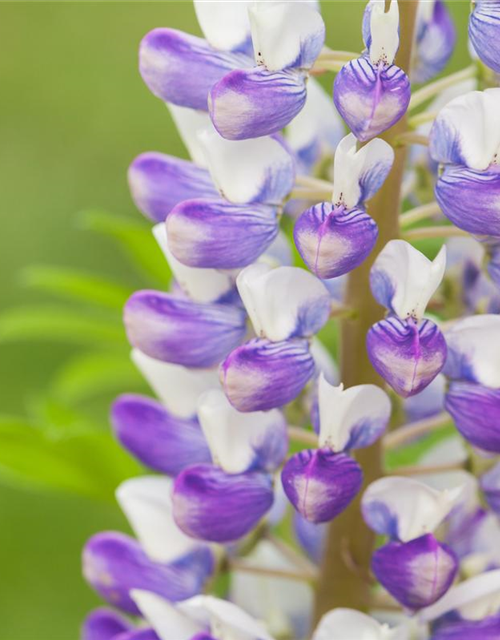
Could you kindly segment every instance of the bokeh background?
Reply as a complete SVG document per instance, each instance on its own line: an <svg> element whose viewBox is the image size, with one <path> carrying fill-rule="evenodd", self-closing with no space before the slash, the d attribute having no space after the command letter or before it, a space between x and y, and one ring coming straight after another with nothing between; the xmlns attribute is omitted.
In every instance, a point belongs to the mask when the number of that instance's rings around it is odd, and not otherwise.
<svg viewBox="0 0 500 640"><path fill-rule="evenodd" d="M169 274L127 192L126 166L140 151L151 150L186 155L164 105L149 93L137 72L137 50L141 37L153 27L166 26L199 33L191 1L172 2L0 2L0 284L0 640L76 640L81 619L98 601L80 576L80 549L94 531L127 527L113 499L112 491L119 479L140 471L112 442L106 414L114 392L140 389L141 382L127 361L127 349L120 323L120 306L131 289L147 286L165 286ZM323 2L329 45L334 49L361 50L360 24L364 1ZM454 70L467 64L466 29L468 2L450 2L459 33L458 51L447 69Z"/></svg>

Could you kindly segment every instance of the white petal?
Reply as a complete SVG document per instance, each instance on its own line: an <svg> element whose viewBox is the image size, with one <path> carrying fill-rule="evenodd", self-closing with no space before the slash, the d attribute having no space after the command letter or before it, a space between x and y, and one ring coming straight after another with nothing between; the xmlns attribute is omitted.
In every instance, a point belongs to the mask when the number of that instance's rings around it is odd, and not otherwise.
<svg viewBox="0 0 500 640"><path fill-rule="evenodd" d="M218 370L192 370L179 365L168 363L151 358L137 349L133 349L131 353L132 360L149 384L157 396L170 412L180 417L187 418L196 414L199 396L209 389L220 388Z"/></svg>
<svg viewBox="0 0 500 640"><path fill-rule="evenodd" d="M398 629L391 629L385 624L381 624L373 618L363 613L353 609L341 608L337 608L324 615L321 619L313 635L312 640L405 640L409 639L408 633L404 633Z"/></svg>
<svg viewBox="0 0 500 640"><path fill-rule="evenodd" d="M351 208L371 198L381 186L392 166L394 158L394 152L389 144L381 139L375 138L357 150L357 140L352 133L342 139L336 149L334 161L334 186L332 200L335 204L342 204L347 208Z"/></svg>
<svg viewBox="0 0 500 640"><path fill-rule="evenodd" d="M296 61L302 57L303 48L309 41L324 40L324 24L322 18L315 8L306 2L256 2L251 5L249 12L253 46L257 64L262 64L270 71L277 71L292 66L296 66ZM318 48L322 47L322 41Z"/></svg>
<svg viewBox="0 0 500 640"><path fill-rule="evenodd" d="M126 480L117 488L116 497L120 506L145 552L152 560L160 562L171 562L181 557L193 549L198 543L184 534L178 527L173 519L171 494L173 483L171 479L164 476L144 476Z"/></svg>
<svg viewBox="0 0 500 640"><path fill-rule="evenodd" d="M392 64L399 46L399 9L397 0L392 0L389 11L385 13L385 0L374 0L370 18L371 43L369 52L371 61L375 65L382 61L388 64Z"/></svg>
<svg viewBox="0 0 500 640"><path fill-rule="evenodd" d="M155 631L161 640L190 640L196 634L205 629L177 607L172 604L168 601L151 592L133 589L130 593L132 598L145 618Z"/></svg>
<svg viewBox="0 0 500 640"><path fill-rule="evenodd" d="M230 274L214 269L195 268L184 265L173 256L168 246L167 231L165 223L159 223L153 227L153 234L165 256L176 281L185 293L193 300L199 302L213 302L217 300L234 288L234 277Z"/></svg>
<svg viewBox="0 0 500 640"><path fill-rule="evenodd" d="M337 364L329 351L321 341L316 336L311 340L310 352L315 362L317 369L331 385L338 385L340 381L339 375L339 370Z"/></svg>
<svg viewBox="0 0 500 640"><path fill-rule="evenodd" d="M419 321L423 317L428 302L440 284L444 274L446 265L446 247L443 246L435 259L431 261L419 251L403 240L391 240L384 248L377 258L372 268L371 275L371 283L384 282L383 290L391 293L385 301L384 295L378 295L379 286L371 289L378 301L394 311L402 319L413 317Z"/></svg>
<svg viewBox="0 0 500 640"><path fill-rule="evenodd" d="M210 118L207 112L200 111L178 106L171 103L166 103L180 136L194 163L201 167L206 167L206 160L202 145L200 143L198 135L200 131L211 126Z"/></svg>
<svg viewBox="0 0 500 640"><path fill-rule="evenodd" d="M200 595L185 601L178 605L178 608L200 623L209 623L211 634L222 640L273 640L263 625L234 604L230 602L212 596Z"/></svg>
<svg viewBox="0 0 500 640"><path fill-rule="evenodd" d="M215 1L207 0L194 0L194 5L198 22L208 42L216 49L228 51L240 50L250 37L250 24L248 14L248 8L252 0Z"/></svg>
<svg viewBox="0 0 500 640"><path fill-rule="evenodd" d="M273 270L268 264L256 263L242 270L237 278L237 287L257 335L275 341L285 340L295 335L307 336L319 330L318 324L324 324L323 319L330 305L328 292L320 280L310 273L302 269L294 267L279 267Z"/></svg>
<svg viewBox="0 0 500 640"><path fill-rule="evenodd" d="M461 495L462 487L458 487L440 492L435 490L423 483L412 478L392 476L380 479L370 484L363 496L362 503L365 520L370 521L370 516L380 508L391 514L391 520L397 522L397 532L399 540L406 542L432 532L436 529L448 514Z"/></svg>
<svg viewBox="0 0 500 640"><path fill-rule="evenodd" d="M218 390L212 390L207 392L200 397L198 408L198 417L204 434L206 438L215 464L220 466L228 473L241 473L247 470L256 456L259 447L262 448L273 428L278 428L284 424L284 418L280 411L276 409L266 412L260 412L241 413L233 408L222 391Z"/></svg>
<svg viewBox="0 0 500 640"><path fill-rule="evenodd" d="M363 439L360 429L367 431L365 439L370 439L370 433L376 430L379 434L389 421L391 413L391 404L389 398L385 392L377 386L368 384L355 386L345 390L342 384L338 386L333 386L326 381L324 375L320 375L319 382L319 406L320 426L319 443L320 447L328 447L337 452L343 451L354 436ZM371 444L372 440L367 444Z"/></svg>
<svg viewBox="0 0 500 640"><path fill-rule="evenodd" d="M472 376L478 383L491 388L500 388L500 315L485 314L465 318L453 324L445 334L446 341L449 349L450 357L454 362L457 358L457 367L467 370L468 376Z"/></svg>
<svg viewBox="0 0 500 640"><path fill-rule="evenodd" d="M487 169L500 151L500 87L483 91L471 91L452 100L441 110L435 122L433 131L437 137L446 136L446 140L436 140L437 156L451 154L454 158L437 157L438 160L447 161L459 159L469 167L481 171Z"/></svg>
<svg viewBox="0 0 500 640"><path fill-rule="evenodd" d="M296 581L245 572L236 570L232 573L230 599L237 605L243 607L249 614L264 621L272 634L278 636L295 637L293 622L302 618L306 625L312 609L313 599L313 593L310 585ZM272 570L292 570L297 568L270 542L263 539L244 560L251 566L264 566Z"/></svg>
<svg viewBox="0 0 500 640"><path fill-rule="evenodd" d="M256 202L272 204L280 204L283 197L292 189L294 177L293 159L283 145L275 138L269 136L253 139L234 141L224 139L214 130L207 129L199 133L199 137L204 149L209 171L214 182L224 198L234 203L243 203Z"/></svg>
<svg viewBox="0 0 500 640"><path fill-rule="evenodd" d="M486 572L480 575L469 579L453 587L437 602L429 607L422 609L418 615L424 621L431 621L447 613L456 609L468 611L470 616L473 612L473 605L483 608L484 603L492 600L496 600L500 592L500 569ZM472 615L473 620L476 616Z"/></svg>
<svg viewBox="0 0 500 640"><path fill-rule="evenodd" d="M297 153L317 143L321 151L321 155L333 155L338 144L345 134L345 125L330 96L313 77L308 79L306 104L303 109L293 120L286 129L286 137L291 148Z"/></svg>

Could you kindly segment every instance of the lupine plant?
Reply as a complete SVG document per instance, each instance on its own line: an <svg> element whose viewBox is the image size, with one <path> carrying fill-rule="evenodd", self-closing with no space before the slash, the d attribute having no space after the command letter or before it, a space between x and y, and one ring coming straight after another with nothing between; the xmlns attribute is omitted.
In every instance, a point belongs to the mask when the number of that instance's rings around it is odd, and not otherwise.
<svg viewBox="0 0 500 640"><path fill-rule="evenodd" d="M124 322L134 362L157 397L124 393L113 402L111 421L116 438L149 472L122 482L115 495L134 533L100 532L85 545L82 572L110 607L93 611L83 624L82 640L412 640L500 639L500 322L500 170L500 88L495 88L500 70L500 2L474 1L470 18L471 66L436 80L454 50L456 32L444 1L369 0L361 26L365 49L358 54L325 47L325 26L316 1L194 2L204 39L163 27L146 35L140 46L139 69L149 90L167 104L192 160L182 160L157 152L144 153L131 163L128 182L137 208L156 225L151 229L175 278L170 290L137 290L125 303ZM422 178L433 184L435 200L423 197ZM332 98L326 91L330 72L335 73Z"/></svg>

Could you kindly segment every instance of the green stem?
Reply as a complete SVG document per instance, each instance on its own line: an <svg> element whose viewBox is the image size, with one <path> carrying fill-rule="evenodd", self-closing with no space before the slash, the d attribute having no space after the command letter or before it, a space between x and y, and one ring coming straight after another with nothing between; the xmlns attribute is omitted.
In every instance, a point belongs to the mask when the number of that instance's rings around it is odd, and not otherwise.
<svg viewBox="0 0 500 640"><path fill-rule="evenodd" d="M404 213L400 217L400 227L403 229L417 222L431 218L439 214L441 210L437 202L434 202L416 207Z"/></svg>
<svg viewBox="0 0 500 640"><path fill-rule="evenodd" d="M473 77L477 74L477 64L472 64L464 69L445 77L435 81L427 85L414 93L410 101L409 110L412 110L442 92L443 90L448 88Z"/></svg>
<svg viewBox="0 0 500 640"><path fill-rule="evenodd" d="M366 383L373 383L383 387L383 382L375 372L368 358L365 345L367 331L372 325L383 317L383 310L375 301L369 288L369 273L374 260L386 243L399 235L399 221L401 190L406 158L406 147L397 147L395 151L395 160L392 170L380 191L371 201L369 211L378 224L379 234L377 245L369 258L349 275L346 298L346 304L358 311L356 318L342 320L341 360L342 380L346 387ZM370 605L370 588L369 569L375 536L366 526L362 518L360 509L361 491L355 501L329 525L322 564L316 592L315 617L316 622L328 611L335 607L349 607L366 611ZM400 0L400 48L395 63L404 70L409 71L414 35L414 29L418 0ZM382 475L382 448L380 442L359 452L356 456L364 472L364 487ZM407 130L406 116L382 136L390 142Z"/></svg>
<svg viewBox="0 0 500 640"><path fill-rule="evenodd" d="M404 232L403 237L405 240L410 241L433 238L464 237L470 236L467 232L452 225L443 225L445 226L422 227L414 229Z"/></svg>

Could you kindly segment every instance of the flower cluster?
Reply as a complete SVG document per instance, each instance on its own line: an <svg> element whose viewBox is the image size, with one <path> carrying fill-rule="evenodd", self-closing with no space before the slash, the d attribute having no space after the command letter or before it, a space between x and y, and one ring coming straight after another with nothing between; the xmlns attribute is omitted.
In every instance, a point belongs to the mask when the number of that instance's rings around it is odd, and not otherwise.
<svg viewBox="0 0 500 640"><path fill-rule="evenodd" d="M369 0L363 16L363 53L336 52L324 47L325 26L316 1L198 2L194 6L205 39L170 29L154 29L140 45L140 73L152 93L166 103L192 160L183 160L156 152L142 153L129 167L129 185L136 205L155 225L152 230L174 277L170 291L139 290L125 303L124 320L134 362L158 398L124 394L113 403L111 419L116 438L151 474L125 481L115 495L136 537L114 532L96 533L84 547L84 577L110 605L140 619L138 625L109 609L95 610L84 623L83 640L301 640L379 640L500 638L500 463L490 458L500 454L500 163L500 88L476 91L477 79L490 77L481 64L500 72L500 20L497 2L475 2L470 19L470 41L481 60L470 69L412 92L412 83L425 83L443 70L455 46L455 29L443 1L420 2L416 12L393 1ZM312 627L313 583L331 561L331 544L341 545L339 575L346 571L368 597L368 615L337 601ZM388 540L373 552L370 566L358 566L348 536L366 535L366 548L373 544L368 528ZM421 467L396 468L382 455L411 443L421 450ZM322 329L341 318L340 375ZM425 201L417 185L421 172L434 184L436 202ZM332 101L314 76L336 70ZM439 247L411 242L465 234ZM453 223L420 228L416 223L440 215ZM430 153L401 152L402 146L425 142ZM432 105L409 118L408 113L433 98ZM389 618L383 608L402 609ZM428 432L449 426L434 439ZM457 93L464 80L475 85Z"/></svg>

